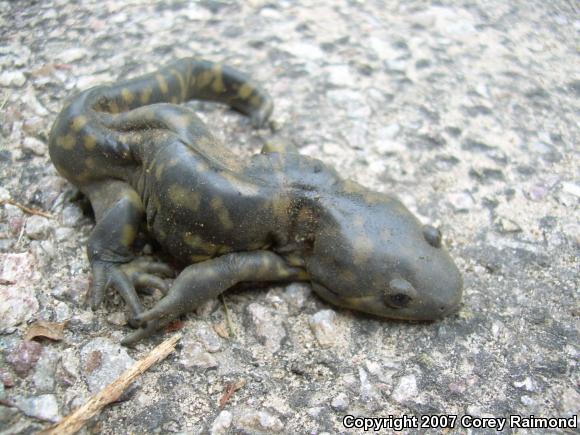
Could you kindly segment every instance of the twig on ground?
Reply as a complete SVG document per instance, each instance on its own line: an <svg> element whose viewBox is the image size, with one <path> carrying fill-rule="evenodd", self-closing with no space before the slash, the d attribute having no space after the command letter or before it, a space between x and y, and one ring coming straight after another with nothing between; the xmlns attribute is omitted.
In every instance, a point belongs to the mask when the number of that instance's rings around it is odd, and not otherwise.
<svg viewBox="0 0 580 435"><path fill-rule="evenodd" d="M0 110L3 110L5 106L11 95L10 91L5 97L3 101L0 105Z"/></svg>
<svg viewBox="0 0 580 435"><path fill-rule="evenodd" d="M236 336L235 330L232 323L228 307L227 306L223 294L219 296L221 297L220 298L224 307L225 312L226 316L226 319L229 331L231 336L234 337Z"/></svg>
<svg viewBox="0 0 580 435"><path fill-rule="evenodd" d="M73 434L79 431L86 422L99 413L107 405L118 400L123 393L138 377L152 366L166 357L174 350L177 343L181 338L181 334L176 334L156 347L144 358L140 360L127 370L118 378L93 397L84 405L79 408L71 414L61 420L61 422L39 433L46 435L62 435Z"/></svg>
<svg viewBox="0 0 580 435"><path fill-rule="evenodd" d="M47 218L54 219L54 216L51 214L42 210L31 208L17 202L11 199L6 199L4 200L0 200L0 205L5 204L10 204L15 206L19 208L25 212L29 214L35 215L39 215Z"/></svg>
<svg viewBox="0 0 580 435"><path fill-rule="evenodd" d="M219 405L220 409L223 409L227 403L236 391L240 389L244 386L246 382L245 379L242 379L236 383L230 383L226 384L226 388L222 397L220 400Z"/></svg>

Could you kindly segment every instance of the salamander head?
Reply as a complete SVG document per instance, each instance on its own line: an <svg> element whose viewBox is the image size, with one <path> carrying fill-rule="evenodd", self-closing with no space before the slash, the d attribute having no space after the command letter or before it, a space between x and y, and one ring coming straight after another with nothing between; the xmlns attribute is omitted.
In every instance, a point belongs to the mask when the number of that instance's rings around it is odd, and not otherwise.
<svg viewBox="0 0 580 435"><path fill-rule="evenodd" d="M306 259L306 268L312 280L313 288L319 296L333 304L383 317L413 320L433 320L457 311L462 297L462 278L458 269L441 243L441 233L434 227L422 224L396 199L382 194L372 193L369 201L369 195L348 195L322 199L320 203L322 207L319 226L311 253Z"/></svg>

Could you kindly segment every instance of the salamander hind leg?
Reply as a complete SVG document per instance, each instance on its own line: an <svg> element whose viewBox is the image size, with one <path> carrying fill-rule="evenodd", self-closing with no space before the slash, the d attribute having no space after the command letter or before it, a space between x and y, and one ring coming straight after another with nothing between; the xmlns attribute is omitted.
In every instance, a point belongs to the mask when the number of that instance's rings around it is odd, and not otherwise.
<svg viewBox="0 0 580 435"><path fill-rule="evenodd" d="M93 275L92 296L91 306L94 310L102 303L107 289L111 287L118 291L127 304L133 317L142 312L142 307L136 291L148 288L159 288L164 294L167 290L164 282L158 276L171 276L172 270L167 266L147 258L135 258L132 251L133 244L144 216L143 205L137 192L125 182L110 180L88 186L86 190L94 210L97 223L90 236L87 249Z"/></svg>

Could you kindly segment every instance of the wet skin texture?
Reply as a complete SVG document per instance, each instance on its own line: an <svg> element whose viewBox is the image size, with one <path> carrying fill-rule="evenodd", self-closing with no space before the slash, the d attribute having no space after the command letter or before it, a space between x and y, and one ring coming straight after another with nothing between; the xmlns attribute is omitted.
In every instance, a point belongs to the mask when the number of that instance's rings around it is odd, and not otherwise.
<svg viewBox="0 0 580 435"><path fill-rule="evenodd" d="M271 98L258 85L233 68L186 57L154 73L112 85L96 86L75 96L58 116L50 134L50 156L58 171L89 197L97 220L88 243L88 255L93 273L92 306L98 308L108 288L115 288L126 301L138 329L123 340L128 345L150 335L171 320L240 282L309 280L316 294L332 304L389 318L433 321L457 310L462 296L462 277L442 244L439 230L419 222L396 198L369 190L345 179L318 160L301 155L291 146L266 144L260 153L244 161L218 142L191 109L178 104L193 99L221 102L250 117L256 128L265 125L273 108ZM147 258L135 258L132 249L137 233L143 228L160 243L164 250L186 266L168 290L160 277L171 275L170 267ZM151 310L143 310L136 291L154 287L167 294Z"/></svg>

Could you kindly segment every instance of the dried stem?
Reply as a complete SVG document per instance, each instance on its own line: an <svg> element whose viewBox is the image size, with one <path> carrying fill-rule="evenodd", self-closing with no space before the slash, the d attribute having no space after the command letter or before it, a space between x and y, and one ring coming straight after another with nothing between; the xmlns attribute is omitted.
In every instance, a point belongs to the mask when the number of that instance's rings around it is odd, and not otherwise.
<svg viewBox="0 0 580 435"><path fill-rule="evenodd" d="M106 387L100 392L91 398L88 402L66 417L59 423L39 433L46 435L61 435L74 434L79 431L86 422L96 415L100 413L105 406L117 400L123 393L138 377L152 366L166 357L174 350L177 343L181 338L181 334L176 334L156 347L144 358L140 360L113 382Z"/></svg>

